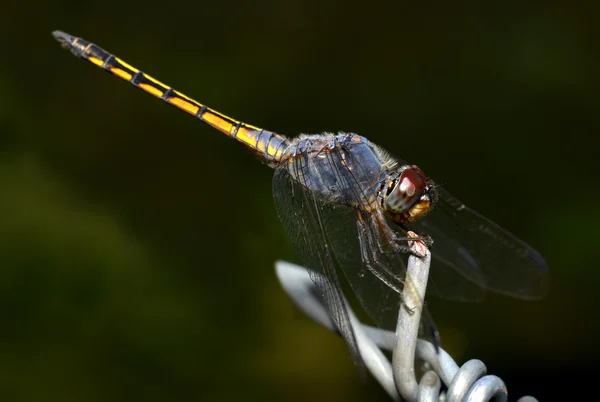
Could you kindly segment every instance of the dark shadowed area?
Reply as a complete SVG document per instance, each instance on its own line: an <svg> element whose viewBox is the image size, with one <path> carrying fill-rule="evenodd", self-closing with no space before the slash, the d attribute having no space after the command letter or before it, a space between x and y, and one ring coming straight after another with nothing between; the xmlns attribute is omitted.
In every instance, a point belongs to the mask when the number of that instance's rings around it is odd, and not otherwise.
<svg viewBox="0 0 600 402"><path fill-rule="evenodd" d="M302 316L287 299L274 276L275 259L298 260L276 216L271 193L272 172L239 145L191 117L62 50L50 33L56 28L87 39L173 87L229 116L285 134L354 131L423 169L458 198L531 244L547 259L552 278L551 292L542 302L527 302L491 295L479 304L458 304L431 298L428 305L441 331L442 344L460 364L471 358L483 359L490 372L506 380L511 400L526 393L547 401L583 386L598 358L600 284L597 236L600 227L598 163L600 91L599 4L575 7L555 0L540 5L421 5L413 1L393 2L393 6L361 2L262 1L180 2L32 1L2 5L0 88L0 399L10 401L230 401L275 400L384 401L388 398L372 379L362 383L342 341Z"/></svg>

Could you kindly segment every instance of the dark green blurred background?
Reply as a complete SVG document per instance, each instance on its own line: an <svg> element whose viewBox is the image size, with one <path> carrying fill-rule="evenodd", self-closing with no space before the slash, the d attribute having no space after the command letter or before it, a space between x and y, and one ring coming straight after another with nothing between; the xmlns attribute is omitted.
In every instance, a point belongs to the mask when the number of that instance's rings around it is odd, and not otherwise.
<svg viewBox="0 0 600 402"><path fill-rule="evenodd" d="M34 1L2 4L0 85L0 399L13 401L320 400L387 400L375 382L361 383L343 342L303 317L288 301L274 276L273 261L297 258L276 217L271 195L271 171L238 145L190 117L61 50L49 33L58 28L96 43L170 85L224 113L259 126L289 134L344 130L358 132L412 163L416 163L460 199L527 241L547 258L553 280L551 294L541 302L523 302L491 295L483 303L472 305L429 300L444 343L459 363L478 357L507 382L511 397L527 394L549 399L580 385L598 359L600 283L597 236L600 227L598 165L600 71L598 2L586 7L546 1L543 5L435 5L403 0L392 6L368 2L241 1L147 2L65 1Z"/></svg>

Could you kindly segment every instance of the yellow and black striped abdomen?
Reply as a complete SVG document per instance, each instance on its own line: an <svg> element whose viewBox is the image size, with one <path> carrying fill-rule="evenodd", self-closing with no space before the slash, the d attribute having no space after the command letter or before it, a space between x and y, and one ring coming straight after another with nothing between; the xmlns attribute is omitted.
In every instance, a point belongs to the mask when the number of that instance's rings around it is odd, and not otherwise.
<svg viewBox="0 0 600 402"><path fill-rule="evenodd" d="M288 140L283 136L233 119L218 112L194 100L153 78L96 45L81 38L75 37L60 31L54 31L52 35L75 55L86 60L141 89L190 114L236 140L252 150L268 164L273 167L278 165L288 144Z"/></svg>

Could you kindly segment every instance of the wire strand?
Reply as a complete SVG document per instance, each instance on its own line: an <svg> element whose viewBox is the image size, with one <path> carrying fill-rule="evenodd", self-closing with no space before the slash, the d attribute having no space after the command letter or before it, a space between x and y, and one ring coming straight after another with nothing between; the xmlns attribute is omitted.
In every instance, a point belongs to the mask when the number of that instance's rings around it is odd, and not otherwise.
<svg viewBox="0 0 600 402"><path fill-rule="evenodd" d="M437 351L435 346L429 342L418 338L415 329L419 327L420 311L407 309L404 305L400 309L396 333L363 324L359 321L347 302L346 306L355 335L359 350L367 368L393 400L410 402L459 401L479 402L492 400L503 402L508 401L507 389L501 378L488 374L485 364L478 359L469 360L460 367L445 350L439 347ZM335 333L336 328L319 296L306 268L284 261L277 261L275 265L276 273L281 284L288 295L301 310L314 321ZM411 276L420 297L425 295L430 259L430 252L425 246L425 250L420 249L415 253L423 257L410 256L407 267L407 274ZM426 363L430 369L417 381L414 368L415 359ZM535 398L528 396L520 398L517 402L537 402ZM385 355L382 350L392 351L392 363ZM421 247L415 241L410 247Z"/></svg>

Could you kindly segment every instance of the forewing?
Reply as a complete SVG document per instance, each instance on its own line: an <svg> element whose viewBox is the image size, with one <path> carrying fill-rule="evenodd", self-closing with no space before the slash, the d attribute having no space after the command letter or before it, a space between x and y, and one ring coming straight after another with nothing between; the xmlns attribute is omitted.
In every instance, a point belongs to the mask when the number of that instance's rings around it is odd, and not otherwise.
<svg viewBox="0 0 600 402"><path fill-rule="evenodd" d="M438 260L433 262L438 266L440 261L479 286L499 293L522 299L539 299L547 293L549 286L549 277L546 263L540 254L521 240L488 219L467 207L442 188L438 188L439 199L431 213L413 225L418 233L431 236L434 241L432 249L433 256ZM446 285L441 283L436 283L438 288ZM443 268L433 265L432 270Z"/></svg>
<svg viewBox="0 0 600 402"><path fill-rule="evenodd" d="M473 279L467 278L476 278L481 281L482 275L478 266L471 267L470 276L466 276L453 266L446 262L441 256L448 254L443 252L439 252L440 249L445 250L449 249L460 248L461 246L457 239L453 238L445 233L436 226L431 224L427 225L434 230L424 230L422 222L417 224L413 224L409 227L422 235L430 235L433 241L432 252L432 260L430 270L427 290L427 294L448 300L466 302L477 302L484 299L486 292L485 288L476 283ZM399 237L407 236L405 230L401 227L394 224L393 227Z"/></svg>
<svg viewBox="0 0 600 402"><path fill-rule="evenodd" d="M323 225L322 217L324 202L299 182L291 177L285 166L277 169L273 179L273 190L275 203L278 215L282 223L317 289L339 332L346 342L352 356L360 371L364 373L364 364L358 350L355 335L352 329L340 283L336 270L333 257Z"/></svg>

